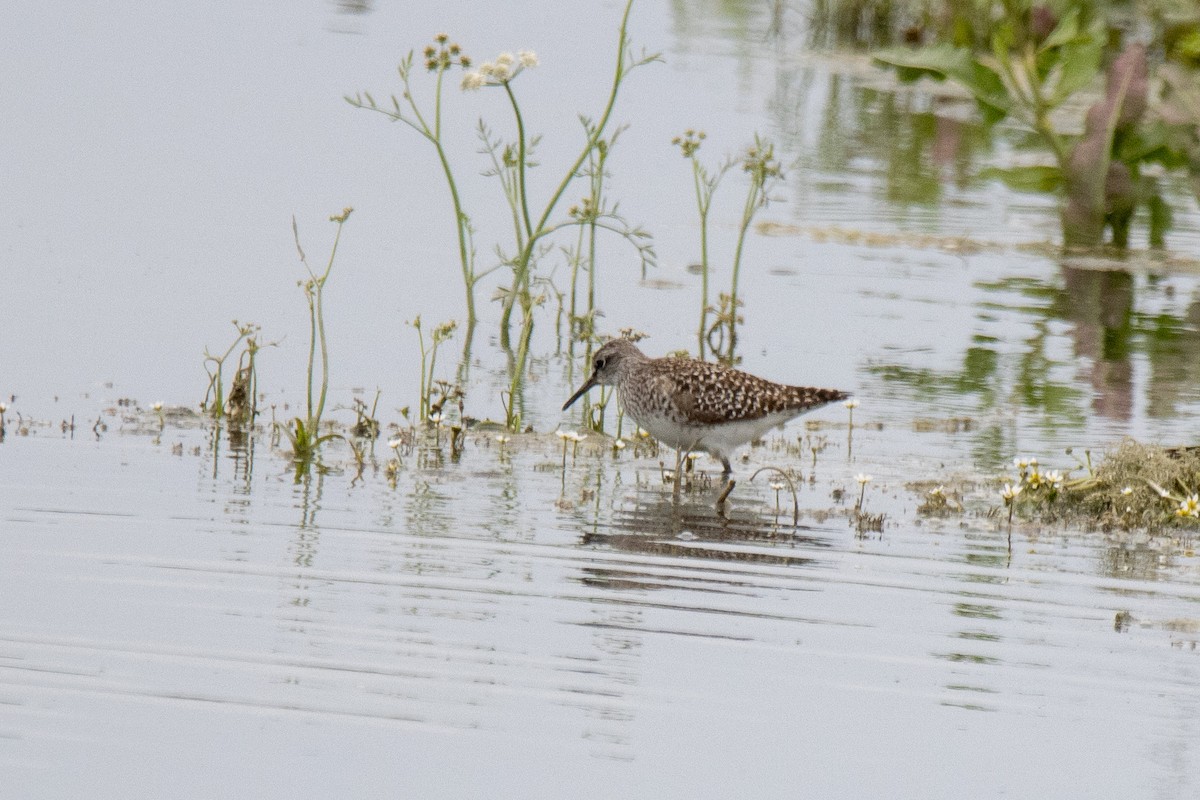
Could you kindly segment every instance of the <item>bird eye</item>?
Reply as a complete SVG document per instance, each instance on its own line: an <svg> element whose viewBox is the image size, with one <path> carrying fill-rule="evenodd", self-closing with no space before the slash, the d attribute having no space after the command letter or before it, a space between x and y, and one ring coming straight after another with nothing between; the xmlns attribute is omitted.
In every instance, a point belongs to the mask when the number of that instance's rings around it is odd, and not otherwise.
<svg viewBox="0 0 1200 800"><path fill-rule="evenodd" d="M598 371L603 369L606 365L606 359L602 358L595 359L594 369Z"/></svg>

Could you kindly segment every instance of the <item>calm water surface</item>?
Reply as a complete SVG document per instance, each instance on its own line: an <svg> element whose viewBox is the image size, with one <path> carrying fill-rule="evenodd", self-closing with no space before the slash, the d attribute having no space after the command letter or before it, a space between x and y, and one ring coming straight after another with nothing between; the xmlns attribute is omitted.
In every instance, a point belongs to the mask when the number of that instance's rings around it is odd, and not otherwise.
<svg viewBox="0 0 1200 800"><path fill-rule="evenodd" d="M0 771L12 797L710 797L1194 797L1199 792L1200 568L1192 537L1159 540L1002 523L988 483L1021 454L1062 470L1126 437L1173 443L1200 440L1200 232L1194 200L1180 193L1170 253L1115 260L1058 256L1054 204L979 181L978 170L1012 156L1012 132L991 135L923 93L896 93L859 58L807 50L803 9L785 7L775 34L765 4L639 4L633 15L634 45L663 51L666 62L636 73L623 92L612 188L627 215L653 230L661 258L645 279L630 252L612 244L598 283L603 332L637 326L653 354L694 346L697 239L689 171L667 142L686 127L705 127L713 162L763 132L778 141L788 177L748 245L742 365L767 377L853 389L861 400L851 437L843 407L823 410L748 453L728 520L717 517L703 488L673 506L655 455L590 439L563 458L558 407L577 381L547 309L522 405L536 432L501 446L488 431L471 432L461 458L418 447L390 483L383 438L360 477L343 445L329 447L330 471L300 480L264 434L246 452L190 422L158 428L150 402L195 406L204 392L203 349L224 350L232 318L257 320L280 346L263 352L259 379L280 418L300 401L307 326L289 222L295 213L310 254L326 252L329 213L355 205L328 293L335 404L379 390L385 425L416 400L417 342L405 320L462 318L452 234L434 161L409 132L347 107L343 93L394 91L397 58L446 29L478 59L531 46L543 63L518 79L549 184L605 88L619 7L602 3L594 30L564 5L517 4L495 17L471 7L308 3L282 10L260 6L13 10L0 99L15 114L0 130L0 267L7 314L0 346L0 391L10 406L0 464ZM506 357L495 341L497 308L487 301L465 365L467 414L501 418ZM967 481L969 514L944 520L920 518L912 480ZM469 164L476 116L503 121L501 97L450 93L455 151ZM713 213L718 286L724 289L743 185L733 173ZM764 464L801 469L799 528L791 526L791 501L749 475ZM506 225L487 180L463 177L485 241ZM859 535L847 522L865 471L867 511L887 515L883 531ZM461 334L438 361L448 376L459 367Z"/></svg>

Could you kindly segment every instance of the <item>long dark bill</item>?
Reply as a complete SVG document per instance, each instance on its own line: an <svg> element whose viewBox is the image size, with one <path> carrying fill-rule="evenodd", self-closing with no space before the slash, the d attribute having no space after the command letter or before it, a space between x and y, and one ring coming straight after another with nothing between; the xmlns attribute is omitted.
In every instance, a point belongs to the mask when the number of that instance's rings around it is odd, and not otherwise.
<svg viewBox="0 0 1200 800"><path fill-rule="evenodd" d="M563 411L567 410L574 403L584 394L596 385L595 377L593 374L566 402L562 408Z"/></svg>

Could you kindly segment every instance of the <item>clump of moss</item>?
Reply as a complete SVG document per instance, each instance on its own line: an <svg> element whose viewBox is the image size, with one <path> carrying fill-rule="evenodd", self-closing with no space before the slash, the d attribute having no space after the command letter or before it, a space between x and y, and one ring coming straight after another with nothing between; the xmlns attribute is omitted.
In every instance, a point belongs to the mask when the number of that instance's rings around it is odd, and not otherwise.
<svg viewBox="0 0 1200 800"><path fill-rule="evenodd" d="M1104 456L1103 460L1084 477L1067 482L1059 497L1058 511L1072 521L1091 523L1105 529L1145 529L1153 532L1170 527L1200 528L1200 447L1162 448L1127 440Z"/></svg>

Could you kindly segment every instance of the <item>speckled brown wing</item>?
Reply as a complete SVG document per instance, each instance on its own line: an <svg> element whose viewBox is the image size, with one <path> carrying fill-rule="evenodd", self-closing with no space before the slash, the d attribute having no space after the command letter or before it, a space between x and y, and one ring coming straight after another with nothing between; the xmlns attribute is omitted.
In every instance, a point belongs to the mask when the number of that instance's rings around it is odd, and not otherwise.
<svg viewBox="0 0 1200 800"><path fill-rule="evenodd" d="M741 371L706 362L694 361L667 363L661 358L653 363L657 380L669 382L670 391L666 392L679 415L695 423L706 424L759 419L770 415L788 412L799 413L848 397L847 393L838 390L789 386L775 383Z"/></svg>

